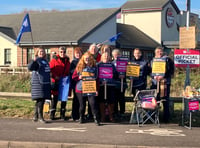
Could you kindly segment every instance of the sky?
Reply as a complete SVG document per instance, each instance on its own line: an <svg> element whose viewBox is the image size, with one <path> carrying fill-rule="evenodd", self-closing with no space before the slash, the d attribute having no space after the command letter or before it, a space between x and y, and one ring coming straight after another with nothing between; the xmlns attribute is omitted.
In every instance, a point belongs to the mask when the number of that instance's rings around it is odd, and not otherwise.
<svg viewBox="0 0 200 148"><path fill-rule="evenodd" d="M0 7L0 15L18 13L22 12L25 10L39 10L37 11L46 10L57 10L61 11L68 10L77 10L88 9L107 8L116 8L121 6L128 0L1 0ZM199 14L200 17L200 0L191 0L191 12ZM186 0L175 0L176 3L180 10L186 10Z"/></svg>

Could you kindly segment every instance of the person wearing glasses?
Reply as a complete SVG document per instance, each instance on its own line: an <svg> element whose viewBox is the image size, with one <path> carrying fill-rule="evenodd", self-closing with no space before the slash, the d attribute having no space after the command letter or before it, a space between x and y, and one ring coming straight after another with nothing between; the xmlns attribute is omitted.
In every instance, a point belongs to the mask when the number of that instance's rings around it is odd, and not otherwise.
<svg viewBox="0 0 200 148"><path fill-rule="evenodd" d="M59 95L58 89L59 85L59 81L61 78L69 75L70 65L69 57L66 54L66 48L64 46L60 46L62 47L59 47L59 51L58 55L54 56L54 58L50 61L49 66L50 64L51 73L52 91L51 91L53 98L52 96L52 100L50 112L50 118L51 120L55 120L56 106L57 106L58 98L58 93ZM66 101L61 101L60 117L61 119L65 119L66 105Z"/></svg>

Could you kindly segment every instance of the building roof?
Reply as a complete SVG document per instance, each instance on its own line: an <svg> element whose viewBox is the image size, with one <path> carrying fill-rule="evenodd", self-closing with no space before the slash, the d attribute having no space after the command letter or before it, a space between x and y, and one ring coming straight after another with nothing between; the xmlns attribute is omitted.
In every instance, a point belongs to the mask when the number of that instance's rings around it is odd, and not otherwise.
<svg viewBox="0 0 200 148"><path fill-rule="evenodd" d="M103 9L83 10L75 11L49 12L45 12L31 13L29 14L31 25L34 44L45 43L49 44L51 43L52 45L58 43L72 43L76 44L81 41L85 37L94 31L119 12L120 12L120 8L110 8L108 9ZM15 34L15 36L11 36L15 39L19 32L23 18L24 18L25 14L14 14L12 15L0 15L0 26L3 26L12 28ZM22 44L31 43L31 33L24 33L21 39L20 43Z"/></svg>
<svg viewBox="0 0 200 148"><path fill-rule="evenodd" d="M133 48L150 49L154 50L157 46L161 46L161 45L150 37L140 30L134 26L133 25L129 25L125 24L117 23L117 28L118 32L121 32L122 34L118 40L117 41L117 45L121 48Z"/></svg>
<svg viewBox="0 0 200 148"><path fill-rule="evenodd" d="M13 38L17 38L16 37L15 33L13 29L9 27L1 27L0 25L0 32L8 36L9 37L15 39Z"/></svg>
<svg viewBox="0 0 200 148"><path fill-rule="evenodd" d="M178 14L180 11L175 2L173 1L175 0L130 0L125 3L125 4L121 6L121 8L123 12L130 11L156 11L164 9L162 8L164 7L169 3L171 3L174 7Z"/></svg>

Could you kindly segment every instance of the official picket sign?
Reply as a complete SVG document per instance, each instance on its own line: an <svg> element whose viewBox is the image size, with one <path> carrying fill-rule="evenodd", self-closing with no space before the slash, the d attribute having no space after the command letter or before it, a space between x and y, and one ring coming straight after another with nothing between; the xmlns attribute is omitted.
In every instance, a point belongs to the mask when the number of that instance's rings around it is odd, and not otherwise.
<svg viewBox="0 0 200 148"><path fill-rule="evenodd" d="M200 55L200 51L198 50L189 49L191 50L187 51L187 49L175 49L174 54L174 62L176 67L187 67L188 64L190 68L191 67L199 67L200 65L200 59L199 61Z"/></svg>

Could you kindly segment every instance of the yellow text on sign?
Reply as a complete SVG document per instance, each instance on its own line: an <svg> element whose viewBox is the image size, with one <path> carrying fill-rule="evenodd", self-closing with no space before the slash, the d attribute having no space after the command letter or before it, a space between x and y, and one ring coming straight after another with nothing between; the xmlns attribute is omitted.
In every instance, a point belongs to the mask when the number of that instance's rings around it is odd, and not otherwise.
<svg viewBox="0 0 200 148"><path fill-rule="evenodd" d="M166 70L166 62L154 61L153 64L152 69L152 73L157 74L165 74Z"/></svg>
<svg viewBox="0 0 200 148"><path fill-rule="evenodd" d="M134 77L139 77L140 73L140 66L138 65L127 65L126 74L127 76Z"/></svg>
<svg viewBox="0 0 200 148"><path fill-rule="evenodd" d="M85 77L95 76L94 75L94 73L86 72L82 72L82 76Z"/></svg>
<svg viewBox="0 0 200 148"><path fill-rule="evenodd" d="M83 79L82 84L82 89L83 93L96 93L96 80L86 80L84 81Z"/></svg>

